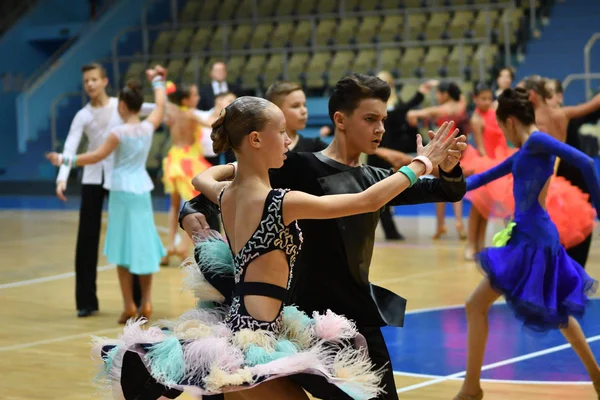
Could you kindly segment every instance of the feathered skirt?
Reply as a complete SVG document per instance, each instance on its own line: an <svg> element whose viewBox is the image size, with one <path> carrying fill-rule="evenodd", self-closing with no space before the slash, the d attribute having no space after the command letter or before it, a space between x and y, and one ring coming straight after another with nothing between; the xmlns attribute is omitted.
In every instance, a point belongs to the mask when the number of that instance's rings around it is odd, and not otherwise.
<svg viewBox="0 0 600 400"><path fill-rule="evenodd" d="M186 312L177 321L164 321L158 325L143 330L144 320L129 322L118 339L96 338L91 354L102 364L101 379L112 387L113 393L126 399L167 397L174 398L184 391L197 395L210 395L248 389L270 380L297 374L311 374L321 376L353 398L367 400L378 396L381 392L380 384L382 371L375 371L369 358L365 339L358 332L353 322L328 310L324 313L314 313L310 317L292 305L283 308L281 330L277 332L245 329L234 331L227 324L225 319L234 286L233 260L227 244L217 232L213 232L196 241L195 258L184 261L184 268L188 275L185 281L187 288L192 290L199 303L197 308Z"/></svg>

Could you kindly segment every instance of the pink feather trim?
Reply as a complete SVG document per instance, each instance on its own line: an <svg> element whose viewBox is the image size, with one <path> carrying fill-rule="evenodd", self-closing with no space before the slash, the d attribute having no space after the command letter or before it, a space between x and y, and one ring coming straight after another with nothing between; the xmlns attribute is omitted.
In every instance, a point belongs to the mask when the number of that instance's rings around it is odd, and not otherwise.
<svg viewBox="0 0 600 400"><path fill-rule="evenodd" d="M201 339L194 340L187 343L184 347L184 362L186 366L186 371L185 378L190 378L208 375L211 369L214 365L227 372L233 372L242 366L244 362L244 356L240 349L232 346L226 337L209 337Z"/></svg>
<svg viewBox="0 0 600 400"><path fill-rule="evenodd" d="M314 329L315 336L323 340L335 342L347 339L352 339L358 334L355 324L347 318L336 314L330 310L326 310L328 311L323 315L316 312L313 313L313 318L315 322Z"/></svg>

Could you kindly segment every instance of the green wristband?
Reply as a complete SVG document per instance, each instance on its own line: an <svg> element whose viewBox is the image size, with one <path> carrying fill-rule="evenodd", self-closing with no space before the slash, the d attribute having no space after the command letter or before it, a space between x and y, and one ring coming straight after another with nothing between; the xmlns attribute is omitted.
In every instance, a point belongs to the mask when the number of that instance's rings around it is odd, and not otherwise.
<svg viewBox="0 0 600 400"><path fill-rule="evenodd" d="M410 182L410 186L409 187L413 186L417 181L418 179L415 173L409 167L405 166L403 166L397 171L403 174L408 178Z"/></svg>

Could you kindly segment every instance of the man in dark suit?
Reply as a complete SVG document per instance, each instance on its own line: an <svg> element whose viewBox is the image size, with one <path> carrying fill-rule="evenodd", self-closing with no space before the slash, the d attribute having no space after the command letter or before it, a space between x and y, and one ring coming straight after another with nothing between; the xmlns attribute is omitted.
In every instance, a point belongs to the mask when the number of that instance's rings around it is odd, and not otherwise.
<svg viewBox="0 0 600 400"><path fill-rule="evenodd" d="M214 100L216 95L222 93L231 92L239 96L239 87L232 83L227 83L227 69L226 64L222 61L216 61L211 66L210 72L211 82L200 89L200 100L198 105L198 109L207 111L213 108L215 103Z"/></svg>

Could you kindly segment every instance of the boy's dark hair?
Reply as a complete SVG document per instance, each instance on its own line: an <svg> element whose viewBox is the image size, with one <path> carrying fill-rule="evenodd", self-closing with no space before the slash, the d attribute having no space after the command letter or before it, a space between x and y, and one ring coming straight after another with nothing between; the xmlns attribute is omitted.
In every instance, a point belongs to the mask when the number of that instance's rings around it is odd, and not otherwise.
<svg viewBox="0 0 600 400"><path fill-rule="evenodd" d="M460 100L461 92L462 94L460 87L454 82L449 81L445 81L440 83L437 90L442 93L448 93L449 97L453 100L456 101Z"/></svg>
<svg viewBox="0 0 600 400"><path fill-rule="evenodd" d="M498 70L496 77L496 79L498 79L503 71L508 71L511 77L511 79L513 82L515 78L515 74L513 68L509 67L503 67Z"/></svg>
<svg viewBox="0 0 600 400"><path fill-rule="evenodd" d="M389 84L377 77L363 74L353 74L339 80L335 86L329 100L328 107L330 119L334 121L334 116L335 112L342 112L346 114L352 114L362 100L369 99L378 99L387 104L391 91Z"/></svg>
<svg viewBox="0 0 600 400"><path fill-rule="evenodd" d="M86 64L81 67L81 70L82 74L86 72L94 70L98 70L100 73L102 78L106 78L107 76L107 72L103 65L102 65L98 63L94 62L92 63Z"/></svg>
<svg viewBox="0 0 600 400"><path fill-rule="evenodd" d="M513 89L505 89L498 98L498 106L496 111L496 115L499 120L503 122L509 117L513 117L517 119L525 125L531 125L535 123L535 114L533 105L529 99L528 90L520 87Z"/></svg>
<svg viewBox="0 0 600 400"><path fill-rule="evenodd" d="M138 113L141 109L143 103L143 99L142 88L139 82L135 80L128 80L125 87L121 90L118 97L119 101L123 101L127 107L131 112Z"/></svg>
<svg viewBox="0 0 600 400"><path fill-rule="evenodd" d="M190 97L191 92L191 88L196 84L187 84L183 83L176 86L176 90L173 92L168 94L169 101L177 105L181 105L183 100Z"/></svg>
<svg viewBox="0 0 600 400"><path fill-rule="evenodd" d="M475 96L479 96L482 92L484 92L488 91L493 93L493 92L490 86L485 83L480 83L478 84L477 84L473 92L473 93Z"/></svg>
<svg viewBox="0 0 600 400"><path fill-rule="evenodd" d="M279 107L281 106L286 96L293 92L300 90L303 90L301 85L299 83L290 81L277 81L270 85L265 94L265 98L273 103Z"/></svg>

